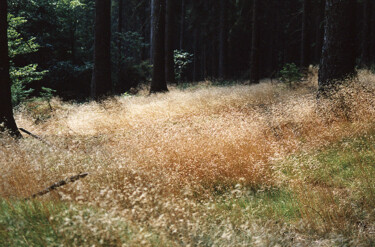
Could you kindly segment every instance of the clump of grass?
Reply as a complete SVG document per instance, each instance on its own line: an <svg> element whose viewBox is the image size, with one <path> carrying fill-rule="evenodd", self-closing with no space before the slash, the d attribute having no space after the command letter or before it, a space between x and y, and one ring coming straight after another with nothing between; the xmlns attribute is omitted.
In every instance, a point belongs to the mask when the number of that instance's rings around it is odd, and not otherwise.
<svg viewBox="0 0 375 247"><path fill-rule="evenodd" d="M0 246L51 246L58 242L61 237L55 224L51 222L50 217L65 209L65 207L61 204L46 203L36 202L14 201L10 202L4 200L0 200Z"/></svg>
<svg viewBox="0 0 375 247"><path fill-rule="evenodd" d="M78 245L104 244L117 246L123 244L154 245L247 245L289 245L300 243L308 245L317 241L332 244L338 239L368 243L366 239L370 239L373 195L373 183L367 165L372 162L372 149L351 154L352 147L342 150L342 145L335 150L318 152L338 142L372 134L375 122L375 77L361 72L357 82L342 89L329 101L316 101L316 76L293 89L266 81L256 86L238 85L211 87L207 81L200 86L181 90L173 87L167 94L143 96L115 97L101 103L70 104L54 99L50 102L54 114L35 125L35 119L21 107L16 116L18 125L46 139L51 145L45 145L30 138L16 141L4 136L0 138L0 197L13 200L26 197L48 186L52 183L81 172L89 172L90 176L44 196L46 201L62 201L73 206L54 214L67 221L57 226L65 240ZM353 198L359 206L354 207L340 197ZM358 219L368 225L365 231L356 223ZM361 218L357 212L366 209ZM361 231L367 234L353 236Z"/></svg>

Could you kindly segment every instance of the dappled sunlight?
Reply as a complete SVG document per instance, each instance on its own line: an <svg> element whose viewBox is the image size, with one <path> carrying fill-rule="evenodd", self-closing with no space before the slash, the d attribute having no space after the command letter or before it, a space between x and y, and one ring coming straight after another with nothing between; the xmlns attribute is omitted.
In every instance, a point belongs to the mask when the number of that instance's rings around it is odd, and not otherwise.
<svg viewBox="0 0 375 247"><path fill-rule="evenodd" d="M81 172L89 172L89 177L44 196L46 200L71 201L104 209L110 212L107 222L118 222L118 217L126 221L139 231L139 227L147 227L159 232L161 244L171 241L181 241L186 244L202 244L208 234L221 236L220 243L245 243L254 234L254 241L266 241L269 233L262 234L263 228L245 218L233 220L230 216L221 215L222 211L209 207L217 195L232 192L232 199L247 190L255 191L290 183L293 188L299 184L300 180L285 181L275 169L274 163L298 152L304 152L323 147L340 139L364 134L374 129L375 117L374 76L361 72L357 83L339 92L333 102L321 100L317 103L315 78L291 89L282 84L266 82L254 86L242 85L215 87L206 82L196 87L185 89L172 88L169 93L148 96L142 95L114 97L100 103L71 104L53 98L51 116L36 124L26 105L19 108L16 117L18 125L45 139L51 145L46 145L28 136L22 140L16 141L5 137L1 138L0 195L4 198L23 198L43 189L52 183ZM61 231L68 231L89 219L71 218L72 225L67 224ZM219 218L216 228L210 228L212 215ZM138 237L151 242L147 233L138 232ZM92 229L80 228L83 234L92 234ZM137 244L143 241L127 239ZM239 235L237 222L242 228Z"/></svg>

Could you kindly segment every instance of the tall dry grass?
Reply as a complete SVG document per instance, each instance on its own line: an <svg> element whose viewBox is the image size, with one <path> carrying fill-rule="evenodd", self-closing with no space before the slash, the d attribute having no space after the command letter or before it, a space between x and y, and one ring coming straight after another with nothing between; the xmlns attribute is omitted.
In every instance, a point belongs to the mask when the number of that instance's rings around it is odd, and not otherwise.
<svg viewBox="0 0 375 247"><path fill-rule="evenodd" d="M235 199L238 187L255 191L280 186L281 180L273 165L276 161L295 153L323 147L342 138L360 135L374 129L375 117L375 76L366 72L361 72L357 80L340 91L332 101L320 100L317 104L316 93L316 71L310 79L294 89L266 81L254 86L241 85L222 87L212 87L209 82L202 83L197 87L185 90L172 88L169 93L147 96L115 97L100 103L71 104L55 99L51 102L53 111L48 113L51 117L37 123L29 105L25 104L16 114L17 125L46 139L52 145L46 145L29 137L16 141L4 136L0 138L0 194L2 198L24 198L63 178L82 172L91 173L87 178L45 196L45 200L61 200L105 210L100 213L94 213L95 218L89 217L77 206L72 206L72 211L80 211L80 217L66 218L67 222L61 232L68 232L72 228L81 230L80 235L97 234L99 239L105 239L118 246L122 242L113 227L126 219L136 233L129 241L134 244L165 245L199 245L230 244L245 245L251 242L256 245L269 244L271 231L261 227L251 219L234 219L211 207L216 195L231 192ZM279 244L286 240L274 240ZM154 230L158 235L155 241ZM111 234L105 231L109 227ZM94 232L95 227L101 228Z"/></svg>

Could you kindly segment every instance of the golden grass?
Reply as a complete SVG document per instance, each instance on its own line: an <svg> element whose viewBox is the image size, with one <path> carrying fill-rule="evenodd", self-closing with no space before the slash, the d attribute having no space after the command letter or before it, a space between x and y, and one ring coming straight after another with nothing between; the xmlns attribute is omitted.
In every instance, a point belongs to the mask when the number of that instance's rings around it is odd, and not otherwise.
<svg viewBox="0 0 375 247"><path fill-rule="evenodd" d="M50 146L28 137L17 142L5 136L0 138L0 197L5 198L21 198L26 197L48 186L54 182L79 172L90 172L89 177L48 195L45 199L66 200L108 210L108 215L98 217L104 221L114 222L120 216L138 227L136 231L139 239L132 239L133 243L155 245L145 229L159 231L158 244L163 245L172 241L174 245L214 243L219 239L222 245L234 243L239 245L251 242L261 245L269 241L267 231L248 219L240 223L214 213L215 209L204 211L214 199L214 195L231 191L235 191L238 186L255 190L279 186L281 180L274 171L273 163L294 153L318 148L343 138L364 134L375 126L375 76L362 71L355 83L341 90L333 101L316 100L316 73L302 85L293 89L266 81L254 86L240 85L224 87L212 87L208 81L195 88L184 90L172 88L169 93L147 96L115 97L100 103L71 104L55 99L51 102L53 108L52 117L36 124L33 115L28 113L27 103L16 114L17 125L42 137L49 142ZM67 220L77 225L84 220L76 218ZM211 217L220 217L212 222L214 230L209 225ZM104 238L113 238L103 233L98 234ZM79 227L81 231L92 231L92 229ZM240 237L234 233L240 231Z"/></svg>

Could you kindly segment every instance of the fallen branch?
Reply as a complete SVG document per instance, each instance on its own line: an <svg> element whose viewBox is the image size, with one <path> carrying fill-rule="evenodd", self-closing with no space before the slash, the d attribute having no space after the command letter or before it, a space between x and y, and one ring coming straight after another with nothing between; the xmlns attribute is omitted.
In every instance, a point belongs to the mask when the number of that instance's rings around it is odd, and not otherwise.
<svg viewBox="0 0 375 247"><path fill-rule="evenodd" d="M80 173L80 174L73 176L64 180L62 180L53 184L47 188L35 194L34 194L28 198L25 199L33 199L40 196L44 195L52 191L69 183L72 183L78 180L87 176L89 174L87 173Z"/></svg>
<svg viewBox="0 0 375 247"><path fill-rule="evenodd" d="M37 139L42 142L48 145L50 145L50 143L49 143L40 137L34 134L33 134L30 132L22 128L19 128L19 130L35 138L36 139Z"/></svg>

